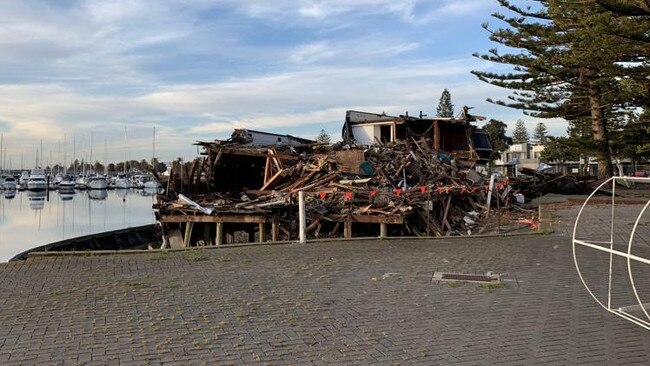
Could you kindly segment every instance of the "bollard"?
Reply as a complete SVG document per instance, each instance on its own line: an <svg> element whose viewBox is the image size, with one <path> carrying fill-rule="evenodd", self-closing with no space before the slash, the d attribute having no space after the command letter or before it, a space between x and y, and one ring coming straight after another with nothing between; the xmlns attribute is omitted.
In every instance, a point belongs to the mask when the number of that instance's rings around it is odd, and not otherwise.
<svg viewBox="0 0 650 366"><path fill-rule="evenodd" d="M305 206L304 191L298 191L299 211L299 239L300 243L306 243L306 221Z"/></svg>

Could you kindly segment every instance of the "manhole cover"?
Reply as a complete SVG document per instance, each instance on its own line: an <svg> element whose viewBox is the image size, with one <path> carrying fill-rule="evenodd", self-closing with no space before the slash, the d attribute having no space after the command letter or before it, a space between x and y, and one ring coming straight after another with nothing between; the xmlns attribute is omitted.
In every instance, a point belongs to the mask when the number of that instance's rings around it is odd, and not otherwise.
<svg viewBox="0 0 650 366"><path fill-rule="evenodd" d="M495 276L480 275L474 274L447 273L442 272L435 272L432 280L441 281L454 281L471 282L484 283L499 282L499 277Z"/></svg>

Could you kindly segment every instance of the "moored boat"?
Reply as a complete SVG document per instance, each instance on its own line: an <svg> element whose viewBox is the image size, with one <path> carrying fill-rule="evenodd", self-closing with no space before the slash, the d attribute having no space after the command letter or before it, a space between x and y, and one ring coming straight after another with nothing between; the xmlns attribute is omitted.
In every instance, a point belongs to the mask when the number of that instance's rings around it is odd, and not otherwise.
<svg viewBox="0 0 650 366"><path fill-rule="evenodd" d="M30 173L29 178L27 181L27 189L31 191L42 191L48 188L45 172L42 168L38 167L32 169Z"/></svg>
<svg viewBox="0 0 650 366"><path fill-rule="evenodd" d="M27 171L22 171L18 182L21 186L26 188L27 186L27 182L29 179L29 172Z"/></svg>
<svg viewBox="0 0 650 366"><path fill-rule="evenodd" d="M87 181L86 177L82 176L80 176L76 179L74 187L77 189L87 189Z"/></svg>
<svg viewBox="0 0 650 366"><path fill-rule="evenodd" d="M4 190L10 190L15 191L17 186L15 178L11 177L5 177L1 187Z"/></svg>
<svg viewBox="0 0 650 366"><path fill-rule="evenodd" d="M106 177L100 174L97 174L97 175L90 177L88 181L88 188L92 190L106 190L108 186L107 183Z"/></svg>
<svg viewBox="0 0 650 366"><path fill-rule="evenodd" d="M130 189L131 187L131 183L130 181L124 173L120 173L115 180L115 188L118 189Z"/></svg>
<svg viewBox="0 0 650 366"><path fill-rule="evenodd" d="M59 190L64 191L74 191L75 186L75 182L73 177L71 176L64 176L60 182L59 183Z"/></svg>

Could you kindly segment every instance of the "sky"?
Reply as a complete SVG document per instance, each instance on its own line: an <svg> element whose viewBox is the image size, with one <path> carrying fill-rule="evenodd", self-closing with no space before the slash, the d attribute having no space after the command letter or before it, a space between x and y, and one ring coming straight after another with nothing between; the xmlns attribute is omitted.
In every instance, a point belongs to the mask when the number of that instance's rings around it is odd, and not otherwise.
<svg viewBox="0 0 650 366"><path fill-rule="evenodd" d="M488 40L488 33L480 26L484 22L499 25L489 14L500 10L493 0L92 0L3 0L0 18L0 126L7 152L5 165L14 168L33 166L42 141L43 165L75 157L96 160L150 159L153 154L153 129L155 125L155 155L164 161L197 156L194 142L228 138L234 128L247 128L314 138L322 128L337 142L347 109L397 115L425 113L433 116L443 89L449 89L457 113L464 104L473 107L472 113L508 122L511 131L518 117L525 121L531 134L537 121L520 112L486 102L485 98L503 99L509 91L481 82L469 72L473 70L499 70L500 66L472 57L473 52L485 52L497 46ZM567 124L560 120L544 120L551 135L563 135Z"/></svg>

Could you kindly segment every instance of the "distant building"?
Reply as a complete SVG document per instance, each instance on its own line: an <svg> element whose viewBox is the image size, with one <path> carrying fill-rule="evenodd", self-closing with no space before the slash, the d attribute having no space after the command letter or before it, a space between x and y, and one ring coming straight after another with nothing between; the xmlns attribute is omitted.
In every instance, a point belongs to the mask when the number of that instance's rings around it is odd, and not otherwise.
<svg viewBox="0 0 650 366"><path fill-rule="evenodd" d="M496 160L494 163L498 171L507 176L516 176L516 170L523 168L537 169L541 163L540 159L541 153L544 149L544 145L524 143L510 145L507 150L506 150L501 153L500 159Z"/></svg>
<svg viewBox="0 0 650 366"><path fill-rule="evenodd" d="M546 168L553 172L565 174L597 176L598 170L598 166L596 157L592 156L587 157L579 161L565 161L561 166L554 162L546 162L546 166L542 166L541 155L545 145L526 143L510 145L507 150L501 153L501 157L494 162L495 170L507 176L516 176L519 169L524 168L537 169L541 166ZM634 166L629 159L613 159L612 164L613 171L620 175L634 175L639 168Z"/></svg>

